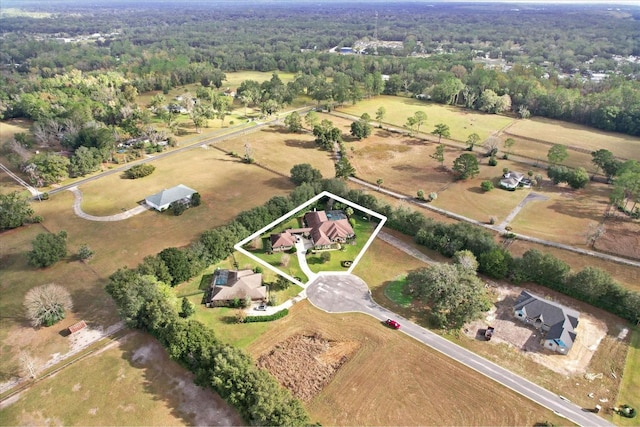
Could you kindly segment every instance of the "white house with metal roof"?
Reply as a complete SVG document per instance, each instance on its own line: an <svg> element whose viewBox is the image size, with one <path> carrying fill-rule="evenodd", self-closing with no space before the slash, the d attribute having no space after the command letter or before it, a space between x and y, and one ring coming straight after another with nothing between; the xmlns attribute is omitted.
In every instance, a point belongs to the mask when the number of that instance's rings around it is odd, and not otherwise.
<svg viewBox="0 0 640 427"><path fill-rule="evenodd" d="M184 185L181 184L171 188L163 190L160 192L147 197L145 201L147 205L159 211L163 211L169 208L172 203L179 201L190 202L192 195L198 192Z"/></svg>

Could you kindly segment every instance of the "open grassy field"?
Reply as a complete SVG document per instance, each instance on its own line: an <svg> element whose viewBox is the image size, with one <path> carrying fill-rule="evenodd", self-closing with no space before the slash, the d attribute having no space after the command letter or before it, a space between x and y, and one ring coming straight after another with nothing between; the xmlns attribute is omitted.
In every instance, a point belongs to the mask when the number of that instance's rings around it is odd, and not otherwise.
<svg viewBox="0 0 640 427"><path fill-rule="evenodd" d="M124 179L120 174L114 174L78 187L83 193L82 209L92 215L110 215L134 207L147 196L178 184L186 185L200 192L207 216L199 219L205 221L218 211L222 217L229 218L227 211L236 209L238 205L253 206L259 204L255 198L267 191L275 190L268 198L291 190L294 186L285 178L280 178L267 171L241 162L217 150L208 147L195 149L152 162L156 169L152 175L137 180ZM246 186L247 179L251 181L251 186Z"/></svg>
<svg viewBox="0 0 640 427"><path fill-rule="evenodd" d="M266 333L247 348L256 359L290 337L301 334L309 336L316 334L337 344L345 343L357 349L328 384L307 406L313 420L325 425L466 425L531 425L539 421L549 420L556 424L563 423L553 413L480 375L402 334L384 327L376 320L363 314L326 314L305 301L293 307L289 316L279 320L279 327ZM490 398L492 410L482 410L481 400Z"/></svg>
<svg viewBox="0 0 640 427"><path fill-rule="evenodd" d="M216 145L230 152L235 152L241 155L245 155L245 145L249 145L255 160L258 164L264 165L289 177L291 168L297 164L308 163L321 172L323 177L330 178L335 176L335 170L331 153L319 150L314 141L313 135L309 133L303 133L295 134L287 132L284 127L271 127L244 136L227 140Z"/></svg>
<svg viewBox="0 0 640 427"><path fill-rule="evenodd" d="M384 106L386 110L383 122L402 128L408 117L413 116L416 111L424 111L427 115L427 121L419 130L424 133L431 133L437 123L443 123L449 126L452 140L465 141L471 133L477 133L483 141L491 135L499 131L515 120L509 117L490 114L427 102L411 98L382 95L358 102L356 105L347 105L340 107L339 111L359 116L366 112L375 120L377 108Z"/></svg>
<svg viewBox="0 0 640 427"><path fill-rule="evenodd" d="M615 405L627 404L633 407L638 411L640 406L640 332L637 328L631 329L631 338L621 388ZM613 415L614 421L617 425L628 426L638 426L638 418L631 419L615 415Z"/></svg>
<svg viewBox="0 0 640 427"><path fill-rule="evenodd" d="M640 160L640 138L622 134L606 132L575 124L549 119L536 117L531 119L514 121L505 132L513 135L539 139L547 142L594 151L602 148L610 151L615 155L623 158ZM518 143L513 148L517 154ZM571 157L575 152L569 151ZM546 159L547 146L544 157Z"/></svg>
<svg viewBox="0 0 640 427"><path fill-rule="evenodd" d="M603 219L609 203L609 197L610 187L604 184L592 182L585 189L574 190L564 185L555 186L546 181L542 186L536 187L533 191L547 198L547 200L536 200L526 204L511 223L514 232L569 244L579 247L587 248L589 230L593 231Z"/></svg>
<svg viewBox="0 0 640 427"><path fill-rule="evenodd" d="M175 362L170 360L166 352L154 338L139 332L131 332L92 355L59 372L54 376L41 381L25 392L13 403L0 410L0 425L117 425L140 426L190 425L240 425L244 422L221 398L211 391L194 385L191 376Z"/></svg>
<svg viewBox="0 0 640 427"><path fill-rule="evenodd" d="M47 360L55 353L64 353L67 348L66 341L57 332L82 318L93 326L107 326L118 320L111 299L103 290L109 275L119 268L125 266L134 267L147 255L155 254L167 247L186 245L198 237L203 231L228 222L240 212L261 204L274 195L285 195L292 187L288 180L274 175L260 168L227 160L218 150L203 150L203 155L190 160L177 155L175 161L165 163L139 187L126 187L133 182L111 176L80 187L88 201L87 211L98 214L112 214L135 205L135 200L165 187L182 182L199 190L202 195L202 206L187 211L180 217L149 211L121 222L93 222L76 217L72 212L73 196L69 191L56 194L47 201L33 204L36 214L44 216L44 222L5 232L0 235L0 284L3 297L0 302L3 317L0 332L3 345L1 360L5 375L15 374L17 367L17 355L20 349L38 348L43 361ZM54 328L33 329L23 317L22 303L24 296L31 287L53 282L65 286L71 292L76 313ZM48 231L55 232L67 230L69 257L46 269L36 269L27 265L26 253L31 249L31 242L38 233ZM94 257L86 264L78 261L74 256L83 243L95 251ZM177 180L162 181L171 175ZM248 179L253 185L245 185Z"/></svg>

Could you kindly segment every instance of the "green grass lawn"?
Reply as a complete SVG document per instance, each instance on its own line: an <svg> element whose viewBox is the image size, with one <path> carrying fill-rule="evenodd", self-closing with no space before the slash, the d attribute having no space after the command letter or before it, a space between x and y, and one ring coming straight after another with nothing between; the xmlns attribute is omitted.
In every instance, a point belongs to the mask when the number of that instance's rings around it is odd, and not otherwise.
<svg viewBox="0 0 640 427"><path fill-rule="evenodd" d="M412 298L404 293L405 288L407 283L405 274L404 275L391 282L387 285L384 292L387 297L395 303L404 307L408 307L412 301Z"/></svg>
<svg viewBox="0 0 640 427"><path fill-rule="evenodd" d="M628 404L636 409L636 411L640 411L640 330L636 328L631 330L631 338L625 366L623 379L617 402L614 403L617 405ZM638 415L632 419L614 415L614 421L617 425L630 426L637 426L640 420Z"/></svg>
<svg viewBox="0 0 640 427"><path fill-rule="evenodd" d="M204 292L211 282L212 276L216 268L227 269L233 269L234 257L229 257L221 262L210 266L201 274L175 288L176 294L181 297L185 296L194 304L196 311L193 318L203 323L215 331L217 337L226 342L239 347L244 348L273 326L273 322L238 324L235 319L238 309L225 307L207 308L203 303ZM274 297L279 305L299 294L303 289L292 283L287 289L279 291L270 291L270 295ZM245 255L235 251L234 256L241 269L248 268L252 269L258 265L257 263ZM263 279L266 284L275 281L276 275L266 268L263 272Z"/></svg>
<svg viewBox="0 0 640 427"><path fill-rule="evenodd" d="M505 116L483 113L476 111L422 101L416 99L397 96L387 96L383 95L361 101L354 105L348 105L341 107L339 111L359 116L366 112L375 119L377 109L383 105L387 111L383 121L402 129L408 118L418 111L424 111L427 115L427 121L419 130L424 133L431 133L437 123L443 123L449 126L452 140L466 141L470 133L477 133L483 141L493 133L502 129L515 120Z"/></svg>
<svg viewBox="0 0 640 427"><path fill-rule="evenodd" d="M327 251L331 256L330 260L326 262L322 262L321 255L322 251L310 254L306 257L309 268L316 273L323 271L346 271L350 268L341 266L341 261L353 261L361 251L373 232L374 228L378 224L357 218L354 214L355 223L355 227L353 227L356 237L352 243L346 243L341 245L342 249Z"/></svg>

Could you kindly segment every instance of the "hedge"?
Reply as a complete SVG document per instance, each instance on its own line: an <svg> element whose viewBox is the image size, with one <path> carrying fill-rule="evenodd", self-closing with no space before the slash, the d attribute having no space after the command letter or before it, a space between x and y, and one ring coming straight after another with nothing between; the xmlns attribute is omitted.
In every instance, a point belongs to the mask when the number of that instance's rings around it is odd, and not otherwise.
<svg viewBox="0 0 640 427"><path fill-rule="evenodd" d="M244 321L244 323L248 323L265 322L273 321L285 317L289 313L288 309L284 309L279 311L271 315L259 316L247 316Z"/></svg>

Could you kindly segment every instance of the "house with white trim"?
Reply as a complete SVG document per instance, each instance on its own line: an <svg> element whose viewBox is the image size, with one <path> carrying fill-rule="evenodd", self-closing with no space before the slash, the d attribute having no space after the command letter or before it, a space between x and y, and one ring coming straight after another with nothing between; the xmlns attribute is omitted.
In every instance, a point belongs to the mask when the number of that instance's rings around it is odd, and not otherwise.
<svg viewBox="0 0 640 427"><path fill-rule="evenodd" d="M524 187L529 188L531 185L531 181L525 177L525 175L518 172L510 171L505 173L500 181L500 187L510 190L514 190L519 187Z"/></svg>
<svg viewBox="0 0 640 427"><path fill-rule="evenodd" d="M562 305L553 301L548 300L527 291L523 291L516 300L513 309L515 317L519 320L543 332L543 337L540 343L547 349L562 354L566 355L573 345L577 335L575 331L579 322L579 312Z"/></svg>

